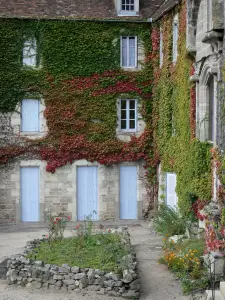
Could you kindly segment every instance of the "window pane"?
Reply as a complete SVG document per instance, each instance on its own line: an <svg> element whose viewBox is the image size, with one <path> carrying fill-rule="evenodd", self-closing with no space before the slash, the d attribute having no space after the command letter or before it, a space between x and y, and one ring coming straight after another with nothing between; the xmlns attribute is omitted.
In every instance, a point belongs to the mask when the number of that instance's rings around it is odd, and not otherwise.
<svg viewBox="0 0 225 300"><path fill-rule="evenodd" d="M125 10L125 5L122 5L122 10Z"/></svg>
<svg viewBox="0 0 225 300"><path fill-rule="evenodd" d="M135 109L135 100L130 100L130 109Z"/></svg>
<svg viewBox="0 0 225 300"><path fill-rule="evenodd" d="M122 47L125 47L126 49L127 45L127 37L122 37Z"/></svg>
<svg viewBox="0 0 225 300"><path fill-rule="evenodd" d="M130 123L130 129L135 129L135 120L130 120L129 125Z"/></svg>
<svg viewBox="0 0 225 300"><path fill-rule="evenodd" d="M131 49L130 49L129 64L129 66L135 66L135 52L133 48Z"/></svg>
<svg viewBox="0 0 225 300"><path fill-rule="evenodd" d="M130 11L129 10L129 5L126 5L126 10Z"/></svg>
<svg viewBox="0 0 225 300"><path fill-rule="evenodd" d="M126 120L121 120L121 129L126 129Z"/></svg>
<svg viewBox="0 0 225 300"><path fill-rule="evenodd" d="M131 11L135 10L134 9L134 5L131 5L130 8Z"/></svg>
<svg viewBox="0 0 225 300"><path fill-rule="evenodd" d="M124 37L122 39L122 66L127 66L127 39L128 38Z"/></svg>
<svg viewBox="0 0 225 300"><path fill-rule="evenodd" d="M134 37L130 37L129 40L129 66L135 66L135 39Z"/></svg>
<svg viewBox="0 0 225 300"><path fill-rule="evenodd" d="M122 50L122 66L127 66L127 51L124 47Z"/></svg>
<svg viewBox="0 0 225 300"><path fill-rule="evenodd" d="M135 110L130 110L130 114L129 118L131 119L135 119Z"/></svg>
<svg viewBox="0 0 225 300"><path fill-rule="evenodd" d="M126 100L121 100L121 109L126 109Z"/></svg>
<svg viewBox="0 0 225 300"><path fill-rule="evenodd" d="M126 110L121 110L121 119L126 119Z"/></svg>
<svg viewBox="0 0 225 300"><path fill-rule="evenodd" d="M131 47L135 47L135 37L129 37L129 46Z"/></svg>
<svg viewBox="0 0 225 300"><path fill-rule="evenodd" d="M25 41L23 49L23 64L29 66L36 66L36 54L37 56L36 50L37 52L36 45L36 40L34 39L30 39L26 41Z"/></svg>

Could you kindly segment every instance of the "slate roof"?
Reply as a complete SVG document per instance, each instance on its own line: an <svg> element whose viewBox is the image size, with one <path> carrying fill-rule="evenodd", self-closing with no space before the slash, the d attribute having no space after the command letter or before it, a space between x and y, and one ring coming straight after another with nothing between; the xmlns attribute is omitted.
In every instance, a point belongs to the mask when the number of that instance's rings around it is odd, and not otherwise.
<svg viewBox="0 0 225 300"><path fill-rule="evenodd" d="M70 18L107 19L143 19L150 18L157 19L166 11L174 6L179 1L175 0L140 0L140 13L138 17L118 17L117 14L114 0L0 0L0 17L41 18L46 18L50 19L59 18Z"/></svg>
<svg viewBox="0 0 225 300"><path fill-rule="evenodd" d="M156 20L163 16L165 14L172 9L182 1L180 0L165 0L167 1L163 1L163 2L160 6L153 14L151 17L154 19L152 20Z"/></svg>

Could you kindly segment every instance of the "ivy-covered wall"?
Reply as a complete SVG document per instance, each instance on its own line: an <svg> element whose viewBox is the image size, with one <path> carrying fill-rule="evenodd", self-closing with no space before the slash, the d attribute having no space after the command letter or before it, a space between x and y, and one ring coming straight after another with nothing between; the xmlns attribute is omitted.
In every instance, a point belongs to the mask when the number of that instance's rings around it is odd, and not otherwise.
<svg viewBox="0 0 225 300"><path fill-rule="evenodd" d="M0 62L0 112L13 112L24 96L43 97L46 107L44 114L48 124L48 133L46 137L33 141L27 141L22 145L11 145L0 149L0 160L3 164L20 155L32 153L47 161L47 171L54 172L56 168L79 159L85 159L107 165L123 161L134 161L145 158L147 179L156 181L156 167L160 161L164 171L177 173L177 193L181 210L184 215L189 213L193 198L207 200L211 199L212 190L211 161L210 145L195 139L195 88L189 79L192 73L193 59L188 56L186 49L186 5L184 0L176 9L162 18L153 28L147 23L104 22L31 20L0 19L0 47L1 51ZM117 100L122 97L138 99L141 106L141 113L146 124L146 129L140 137L133 136L130 142L125 143L117 139L116 133L117 121ZM120 35L136 35L143 46L146 58L141 71L125 71L120 68ZM24 41L31 36L37 37L40 67L35 69L22 66L22 54ZM179 11L179 31L178 60L176 64L172 64L172 28L173 16ZM159 48L160 26L163 33L163 45L164 59L162 68L159 67Z"/></svg>
<svg viewBox="0 0 225 300"><path fill-rule="evenodd" d="M199 198L203 200L210 200L212 195L212 184L210 144L201 142L195 138L195 86L190 81L190 76L192 73L193 59L189 57L186 48L186 1L182 1L184 2L172 12L163 17L155 26L152 32L152 39L153 51L152 55L154 72L154 78L153 101L154 105L153 112L154 127L155 155L161 162L163 171L168 172L173 172L177 174L177 187L176 189L179 200L179 206L183 215L188 215L192 204L192 199ZM173 21L174 15L179 12L179 29L178 52L178 59L175 65L172 61L172 35ZM162 69L159 65L160 26L163 33L163 50L164 56Z"/></svg>
<svg viewBox="0 0 225 300"><path fill-rule="evenodd" d="M0 24L0 47L1 51L0 62L0 109L2 113L14 111L24 97L43 97L46 107L44 114L47 121L48 131L47 136L39 140L23 142L23 145L11 145L0 150L0 161L4 163L17 156L27 153L34 153L47 162L47 171L54 172L56 168L79 159L85 159L98 162L106 165L122 161L135 161L141 159L145 159L148 166L152 165L152 157L151 153L152 137L151 115L152 109L152 82L153 74L151 61L147 59L141 70L133 71L125 71L120 68L120 35L133 35L138 37L139 45L142 44L146 58L151 52L151 29L148 23L135 23L105 22L32 20L12 19L1 19ZM125 143L117 139L116 135L117 119L117 100L122 97L130 97L138 99L141 105L141 112L146 124L146 131L139 137L132 137L130 142ZM23 43L31 36L35 36L38 42L38 58L40 66L34 69L22 65Z"/></svg>

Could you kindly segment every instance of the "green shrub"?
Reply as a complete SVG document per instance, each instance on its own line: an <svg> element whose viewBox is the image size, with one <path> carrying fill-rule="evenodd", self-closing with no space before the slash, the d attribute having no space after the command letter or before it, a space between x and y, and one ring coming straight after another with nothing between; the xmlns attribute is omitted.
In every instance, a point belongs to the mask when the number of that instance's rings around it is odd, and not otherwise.
<svg viewBox="0 0 225 300"><path fill-rule="evenodd" d="M186 222L182 216L181 218L181 216L178 209L175 209L171 207L164 204L161 204L157 213L157 214L154 219L153 225L155 230L159 233L163 235L171 236L176 235L181 235L185 233L186 227Z"/></svg>

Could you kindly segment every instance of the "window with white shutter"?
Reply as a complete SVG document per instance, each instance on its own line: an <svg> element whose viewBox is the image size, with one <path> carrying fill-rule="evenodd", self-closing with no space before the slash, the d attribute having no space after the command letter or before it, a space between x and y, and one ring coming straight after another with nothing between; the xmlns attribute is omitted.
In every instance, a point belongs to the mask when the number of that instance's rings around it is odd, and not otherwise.
<svg viewBox="0 0 225 300"><path fill-rule="evenodd" d="M178 44L179 28L178 20L178 16L177 14L174 18L173 23L173 63L176 63L178 55Z"/></svg>
<svg viewBox="0 0 225 300"><path fill-rule="evenodd" d="M39 100L35 99L24 99L22 100L21 109L21 131L24 132L39 132L40 130L40 119L39 115L40 109L40 104Z"/></svg>
<svg viewBox="0 0 225 300"><path fill-rule="evenodd" d="M163 63L163 35L162 28L160 28L160 67L162 67Z"/></svg>
<svg viewBox="0 0 225 300"><path fill-rule="evenodd" d="M35 38L29 38L24 42L23 53L23 65L27 66L36 67L37 67L37 42Z"/></svg>
<svg viewBox="0 0 225 300"><path fill-rule="evenodd" d="M125 36L121 37L121 66L127 68L133 68L137 67L137 37L133 36Z"/></svg>
<svg viewBox="0 0 225 300"><path fill-rule="evenodd" d="M121 99L120 102L120 127L121 131L130 132L134 132L136 131L137 123L137 100L135 99Z"/></svg>

